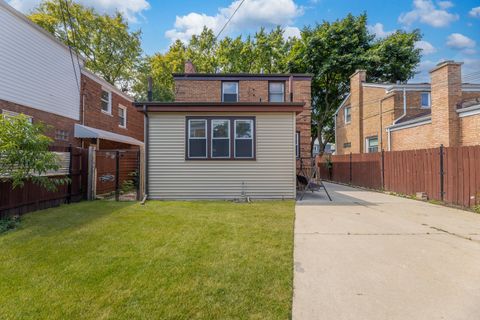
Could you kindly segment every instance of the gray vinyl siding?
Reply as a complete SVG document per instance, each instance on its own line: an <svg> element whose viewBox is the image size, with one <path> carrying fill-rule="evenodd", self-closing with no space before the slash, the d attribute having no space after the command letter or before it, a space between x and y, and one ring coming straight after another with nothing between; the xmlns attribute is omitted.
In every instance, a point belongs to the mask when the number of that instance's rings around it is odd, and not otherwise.
<svg viewBox="0 0 480 320"><path fill-rule="evenodd" d="M246 195L255 198L295 198L295 113L291 113L257 113L247 115L256 117L256 160L236 160L232 161L214 160L185 160L185 129L186 113L176 113L160 114L150 113L149 118L148 164L149 198L154 199L231 199L240 197L242 193L242 183ZM207 113L208 116L220 115L229 116L234 116L237 114L217 114ZM244 113L237 116L245 116Z"/></svg>

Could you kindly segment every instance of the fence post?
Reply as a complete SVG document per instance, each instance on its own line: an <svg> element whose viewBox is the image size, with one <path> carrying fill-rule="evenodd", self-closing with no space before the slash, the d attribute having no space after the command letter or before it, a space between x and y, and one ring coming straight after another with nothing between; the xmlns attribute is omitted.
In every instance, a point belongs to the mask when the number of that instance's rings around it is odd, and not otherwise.
<svg viewBox="0 0 480 320"><path fill-rule="evenodd" d="M72 189L72 184L73 182L72 177L72 173L73 151L71 143L68 148L69 156L69 166L68 177L70 181L69 182L67 186L67 194L68 192L67 199L67 203L69 204L71 203Z"/></svg>
<svg viewBox="0 0 480 320"><path fill-rule="evenodd" d="M352 181L352 154L350 151L349 162L349 182L351 185Z"/></svg>
<svg viewBox="0 0 480 320"><path fill-rule="evenodd" d="M381 152L381 180L382 190L385 190L385 167L384 156L384 149L382 149Z"/></svg>
<svg viewBox="0 0 480 320"><path fill-rule="evenodd" d="M115 184L115 200L118 201L119 201L119 164L119 159L120 153L117 149L116 154L116 167Z"/></svg>
<svg viewBox="0 0 480 320"><path fill-rule="evenodd" d="M444 199L444 148L443 144L441 144L440 149L440 196L442 202Z"/></svg>

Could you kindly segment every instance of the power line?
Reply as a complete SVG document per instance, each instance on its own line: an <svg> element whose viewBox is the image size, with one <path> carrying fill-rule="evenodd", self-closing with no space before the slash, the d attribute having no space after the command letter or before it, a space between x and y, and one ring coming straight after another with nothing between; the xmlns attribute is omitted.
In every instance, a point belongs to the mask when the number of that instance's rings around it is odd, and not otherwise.
<svg viewBox="0 0 480 320"><path fill-rule="evenodd" d="M237 12L242 5L245 1L246 0L242 0L233 13L227 21L222 28L218 33L215 38L215 40L218 39L218 38L222 32L223 32L226 27L230 22Z"/></svg>
<svg viewBox="0 0 480 320"><path fill-rule="evenodd" d="M77 74L74 60L73 55L72 49L71 47L69 38L67 25L65 17L63 10L63 1L60 1L60 11L65 32L66 39L70 54L74 73L78 90L81 91L80 86L79 80Z"/></svg>

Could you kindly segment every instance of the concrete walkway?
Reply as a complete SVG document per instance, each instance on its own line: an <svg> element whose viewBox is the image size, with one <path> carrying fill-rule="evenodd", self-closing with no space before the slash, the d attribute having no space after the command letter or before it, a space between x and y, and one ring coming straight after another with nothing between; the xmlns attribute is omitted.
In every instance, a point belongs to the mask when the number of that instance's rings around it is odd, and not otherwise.
<svg viewBox="0 0 480 320"><path fill-rule="evenodd" d="M294 284L293 319L369 319L447 319L480 320L480 215L412 200L330 184L326 184L334 201L327 202L324 195L307 195L304 202L299 202L296 209L294 263Z"/></svg>

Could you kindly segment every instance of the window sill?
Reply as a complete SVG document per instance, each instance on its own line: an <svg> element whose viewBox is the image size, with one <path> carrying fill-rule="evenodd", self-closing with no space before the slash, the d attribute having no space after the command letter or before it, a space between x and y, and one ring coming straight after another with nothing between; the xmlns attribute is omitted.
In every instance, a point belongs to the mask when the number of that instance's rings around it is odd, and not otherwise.
<svg viewBox="0 0 480 320"><path fill-rule="evenodd" d="M122 129L128 129L126 128L128 127L124 126L119 125L118 127Z"/></svg>
<svg viewBox="0 0 480 320"><path fill-rule="evenodd" d="M235 161L256 161L256 158L185 158L186 161L226 161L230 162Z"/></svg>
<svg viewBox="0 0 480 320"><path fill-rule="evenodd" d="M108 111L101 110L102 113L109 116L113 117L112 113L110 112L106 112Z"/></svg>
<svg viewBox="0 0 480 320"><path fill-rule="evenodd" d="M421 106L421 109L431 109L431 106Z"/></svg>

